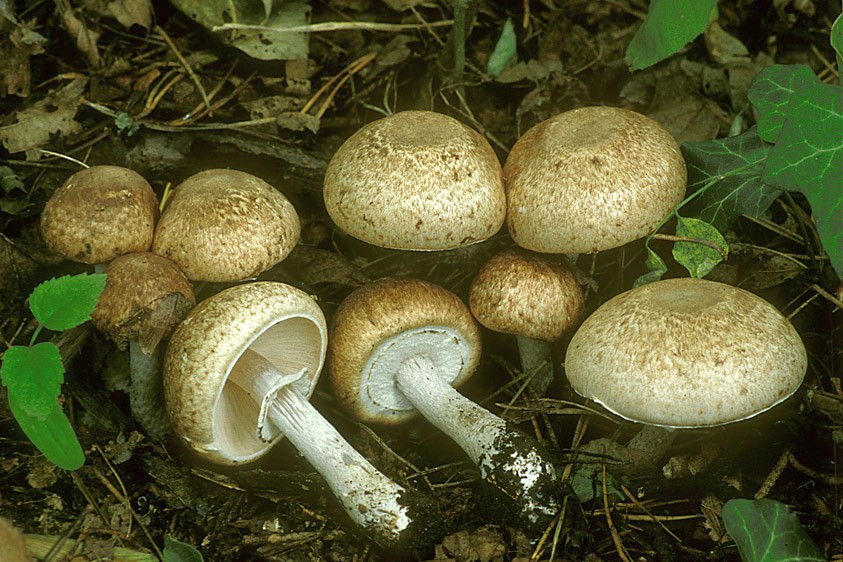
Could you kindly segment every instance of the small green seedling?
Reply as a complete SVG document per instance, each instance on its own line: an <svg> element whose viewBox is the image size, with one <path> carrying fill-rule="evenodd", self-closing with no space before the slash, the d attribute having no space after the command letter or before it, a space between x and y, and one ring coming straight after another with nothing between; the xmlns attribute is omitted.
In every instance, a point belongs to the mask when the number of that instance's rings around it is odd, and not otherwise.
<svg viewBox="0 0 843 562"><path fill-rule="evenodd" d="M784 504L770 499L751 500L743 499L732 499L725 504L721 513L726 530L735 542L743 562L824 562L826 558L808 536L798 519Z"/></svg>
<svg viewBox="0 0 843 562"><path fill-rule="evenodd" d="M64 370L57 346L50 342L35 343L42 329L62 331L72 328L88 320L105 285L106 274L82 274L49 280L35 288L29 298L30 309L38 324L28 346L14 345L5 351L0 369L0 379L7 388L9 404L15 418L31 442L51 461L63 469L76 470L84 464L85 457L74 431L57 400L63 380Z"/></svg>

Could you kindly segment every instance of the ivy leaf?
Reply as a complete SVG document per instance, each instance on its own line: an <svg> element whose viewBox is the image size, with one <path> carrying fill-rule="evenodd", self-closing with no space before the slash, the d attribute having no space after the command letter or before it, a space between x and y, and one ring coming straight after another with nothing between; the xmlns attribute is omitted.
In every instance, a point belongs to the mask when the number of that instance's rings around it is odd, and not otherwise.
<svg viewBox="0 0 843 562"><path fill-rule="evenodd" d="M699 243L680 241L675 243L672 253L675 260L689 271L692 278L703 278L709 273L723 260L723 256L728 254L728 245L720 232L711 225L701 220L679 216L675 233L679 236L707 240L714 243L723 250L723 255L715 249Z"/></svg>
<svg viewBox="0 0 843 562"><path fill-rule="evenodd" d="M495 46L487 64L487 73L493 77L498 77L510 61L515 57L517 50L517 40L514 28L511 19L507 17L501 35Z"/></svg>
<svg viewBox="0 0 843 562"><path fill-rule="evenodd" d="M645 264L649 271L636 279L633 284L633 287L638 287L659 280L667 271L667 267L663 259L648 246L647 245L648 256L645 262Z"/></svg>
<svg viewBox="0 0 843 562"><path fill-rule="evenodd" d="M204 562L203 556L196 548L189 544L179 541L168 535L165 539L165 544L163 552L166 562Z"/></svg>
<svg viewBox="0 0 843 562"><path fill-rule="evenodd" d="M33 418L43 420L52 410L56 403L56 399L59 394L64 372L58 348L52 342L42 342L30 347L20 346L12 346L5 352L0 370L1 381L8 389L9 401L14 400L19 410L23 411Z"/></svg>
<svg viewBox="0 0 843 562"><path fill-rule="evenodd" d="M723 506L722 517L727 532L736 542L741 558L744 562L821 562L826 560L800 524L798 518L782 503L768 499L755 500L739 499L731 499Z"/></svg>
<svg viewBox="0 0 843 562"><path fill-rule="evenodd" d="M717 0L701 0L693 2L677 2L673 0L651 0L647 16L626 50L625 59L631 70L638 70L646 68L674 54L705 31L711 19L712 12L717 4Z"/></svg>
<svg viewBox="0 0 843 562"><path fill-rule="evenodd" d="M105 285L106 274L80 274L72 276L66 276L46 281L37 286L31 294L29 300L30 308L37 321L46 328L55 331L63 331L76 326L88 320Z"/></svg>
<svg viewBox="0 0 843 562"><path fill-rule="evenodd" d="M700 191L699 195L687 207L697 216L721 231L727 230L737 218L744 214L755 216L763 214L780 194L782 189L763 183L761 175L764 164L772 145L763 141L754 127L740 135L703 142L686 142L682 146L688 168L689 180L689 191Z"/></svg>
<svg viewBox="0 0 843 562"><path fill-rule="evenodd" d="M787 108L793 94L816 84L821 83L809 66L801 65L774 65L761 70L752 81L748 91L748 97L758 112L758 134L764 141L775 143L779 135L781 128L788 116Z"/></svg>
<svg viewBox="0 0 843 562"><path fill-rule="evenodd" d="M820 238L838 276L843 277L843 190L841 186L840 174L843 169L843 89L835 85L819 83L793 95L787 109L787 119L782 127L777 143L770 152L762 177L763 181L780 189L791 191L802 191L809 200Z"/></svg>
<svg viewBox="0 0 843 562"><path fill-rule="evenodd" d="M53 399L52 406L46 414L42 417L31 415L18 401L14 395L9 393L9 403L12 413L29 440L52 462L61 468L68 470L76 470L84 464L85 458L84 453L71 425L58 403Z"/></svg>

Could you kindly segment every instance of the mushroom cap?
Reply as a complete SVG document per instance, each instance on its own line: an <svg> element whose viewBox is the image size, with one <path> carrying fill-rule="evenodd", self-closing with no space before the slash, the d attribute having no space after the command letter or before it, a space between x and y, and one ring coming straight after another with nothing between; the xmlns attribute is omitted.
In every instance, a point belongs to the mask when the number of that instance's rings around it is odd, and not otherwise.
<svg viewBox="0 0 843 562"><path fill-rule="evenodd" d="M67 259L88 264L100 264L126 253L148 251L152 243L155 224L158 213L158 202L155 194L148 182L139 174L129 169L115 166L95 166L75 173L53 194L44 207L40 223L42 235L50 251Z"/></svg>
<svg viewBox="0 0 843 562"><path fill-rule="evenodd" d="M499 231L505 218L506 204L500 163L494 151L482 135L451 117L430 111L404 111L368 124L360 129L342 144L330 161L324 179L324 198L327 211L337 226L351 236L380 247L409 250L446 250L485 240Z"/></svg>
<svg viewBox="0 0 843 562"><path fill-rule="evenodd" d="M212 462L233 465L255 460L264 454L284 436L280 433L269 442L258 440L256 433L260 406L236 385L227 381L231 369L247 348L259 353L282 374L293 374L306 367L306 376L294 383L303 396L310 396L323 366L327 347L327 327L323 313L315 301L303 291L282 283L272 282L256 282L231 287L199 303L176 329L167 348L164 363L164 383L166 407L176 434L195 451Z"/></svg>
<svg viewBox="0 0 843 562"><path fill-rule="evenodd" d="M524 256L512 251L504 251L492 257L479 271L470 288L469 303L472 314L484 326L494 331L549 342L557 339L581 317L584 304L584 295L573 274L562 266L532 257Z"/></svg>
<svg viewBox="0 0 843 562"><path fill-rule="evenodd" d="M119 256L109 263L105 271L107 275L105 286L91 315L92 322L97 329L107 335L121 348L130 341L138 341L143 352L149 355L162 338L166 338L196 303L192 286L183 273L172 261L149 252L139 252Z"/></svg>
<svg viewBox="0 0 843 562"><path fill-rule="evenodd" d="M586 319L569 344L565 364L567 377L576 392L601 404L611 411L629 420L668 427L697 427L721 425L752 417L783 401L797 390L807 369L806 351L798 333L774 306L750 292L725 284L697 279L684 278L658 281L620 294L605 303Z"/></svg>
<svg viewBox="0 0 843 562"><path fill-rule="evenodd" d="M263 180L245 172L225 169L213 169L198 173L184 180L174 191L165 208L155 232L153 251L170 259L180 266L189 279L200 281L235 281L254 277L286 258L300 239L300 222L294 207L284 195Z"/></svg>
<svg viewBox="0 0 843 562"><path fill-rule="evenodd" d="M404 360L423 353L434 363L440 376L455 388L470 378L479 363L481 348L479 329L465 304L453 293L435 284L411 278L384 278L365 285L351 293L338 307L332 325L329 370L335 395L355 418L365 423L399 424L415 416L415 409L397 388L393 379Z"/></svg>
<svg viewBox="0 0 843 562"><path fill-rule="evenodd" d="M504 175L507 193L507 224L513 240L521 247L543 253L589 253L614 248L648 235L682 199L686 190L687 172L678 144L670 134L654 120L633 111L609 107L585 107L562 113L531 128L515 143L504 165Z"/></svg>

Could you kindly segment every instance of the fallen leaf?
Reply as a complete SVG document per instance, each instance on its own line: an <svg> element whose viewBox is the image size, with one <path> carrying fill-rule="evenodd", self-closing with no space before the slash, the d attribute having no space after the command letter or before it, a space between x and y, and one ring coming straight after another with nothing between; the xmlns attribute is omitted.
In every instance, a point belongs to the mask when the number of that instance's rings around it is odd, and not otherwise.
<svg viewBox="0 0 843 562"><path fill-rule="evenodd" d="M120 24L127 28L138 25L149 31L151 26L153 10L150 0L116 0L109 3L107 8L110 15L117 19Z"/></svg>

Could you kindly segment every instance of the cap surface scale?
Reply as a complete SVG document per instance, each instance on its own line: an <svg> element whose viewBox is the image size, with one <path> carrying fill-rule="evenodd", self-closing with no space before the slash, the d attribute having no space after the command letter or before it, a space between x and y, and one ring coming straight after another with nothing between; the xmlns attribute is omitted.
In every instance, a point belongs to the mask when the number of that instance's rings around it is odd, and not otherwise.
<svg viewBox="0 0 843 562"><path fill-rule="evenodd" d="M231 287L199 303L175 331L167 348L164 365L165 401L176 434L194 450L212 462L223 464L240 464L259 458L284 436L278 433L269 443L257 439L256 430L260 406L236 385L226 381L234 364L247 348L260 354L282 374L293 374L306 367L307 375L295 384L303 396L310 396L323 366L327 347L327 328L323 312L311 297L299 289L278 282L256 282Z"/></svg>
<svg viewBox="0 0 843 562"><path fill-rule="evenodd" d="M94 166L75 173L57 190L46 204L41 215L41 231L46 244L50 251L67 259L88 264L103 264L122 254L147 251L152 244L155 222L158 216L158 202L155 194L148 182L140 175L132 170L116 166Z"/></svg>
<svg viewBox="0 0 843 562"><path fill-rule="evenodd" d="M470 378L479 363L481 348L479 329L465 304L453 293L435 284L411 278L385 278L365 285L351 293L338 307L332 322L329 370L335 394L353 416L364 423L399 424L414 416L415 409L396 387L394 379L398 369L405 360L419 354L426 356L433 362L439 375L455 388Z"/></svg>
<svg viewBox="0 0 843 562"><path fill-rule="evenodd" d="M623 293L606 302L587 318L573 337L567 350L565 370L572 387L580 394L601 404L614 413L633 421L669 427L696 427L726 424L754 416L785 400L797 390L807 369L807 354L799 334L774 306L750 292L725 284L705 280L684 278L658 281Z"/></svg>
<svg viewBox="0 0 843 562"><path fill-rule="evenodd" d="M233 281L252 278L286 258L300 239L300 222L294 207L283 194L263 180L246 172L224 169L213 169L198 173L184 180L174 191L166 206L155 232L153 251L170 259L180 266L190 280L205 281Z"/></svg>
<svg viewBox="0 0 843 562"><path fill-rule="evenodd" d="M504 165L504 175L507 194L507 225L514 241L521 247L544 253L589 253L614 248L648 235L682 199L686 190L687 172L678 144L670 134L654 120L633 111L609 107L585 107L565 112L533 126L515 143Z"/></svg>
<svg viewBox="0 0 843 562"><path fill-rule="evenodd" d="M430 111L404 111L368 124L352 135L333 155L326 172L324 186L325 205L334 223L351 236L380 247L410 250L447 250L487 239L499 230L505 218L506 204L500 163L494 151L482 135L451 117Z"/></svg>
<svg viewBox="0 0 843 562"><path fill-rule="evenodd" d="M504 251L492 257L480 270L471 285L469 303L472 313L481 324L494 331L549 342L560 338L581 316L584 304L583 293L573 274L562 266L529 256L524 256L512 251Z"/></svg>

